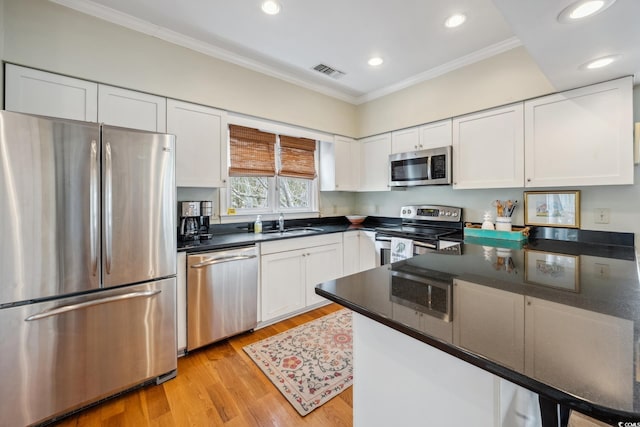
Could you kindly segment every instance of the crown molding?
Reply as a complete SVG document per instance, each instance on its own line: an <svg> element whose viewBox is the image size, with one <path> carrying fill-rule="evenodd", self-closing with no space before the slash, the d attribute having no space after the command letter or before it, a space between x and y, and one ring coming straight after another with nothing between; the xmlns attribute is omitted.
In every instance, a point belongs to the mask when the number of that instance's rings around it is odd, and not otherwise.
<svg viewBox="0 0 640 427"><path fill-rule="evenodd" d="M287 82L352 104L359 105L390 94L411 86L437 77L452 71L499 54L522 45L521 41L515 37L510 38L426 71L392 85L358 96L353 96L338 90L319 84L312 83L268 65L205 42L187 36L88 0L49 0L49 1L106 21L204 54Z"/></svg>
<svg viewBox="0 0 640 427"><path fill-rule="evenodd" d="M483 60L515 48L521 46L522 42L516 37L513 37L494 44L426 71L389 86L370 92L357 98L354 104L359 105L390 94L422 82L436 78L447 73Z"/></svg>
<svg viewBox="0 0 640 427"><path fill-rule="evenodd" d="M216 46L179 33L115 10L88 0L48 0L54 3L126 28L193 50L218 59L235 64L307 89L327 95L355 105L356 97L320 84L314 84L257 61Z"/></svg>

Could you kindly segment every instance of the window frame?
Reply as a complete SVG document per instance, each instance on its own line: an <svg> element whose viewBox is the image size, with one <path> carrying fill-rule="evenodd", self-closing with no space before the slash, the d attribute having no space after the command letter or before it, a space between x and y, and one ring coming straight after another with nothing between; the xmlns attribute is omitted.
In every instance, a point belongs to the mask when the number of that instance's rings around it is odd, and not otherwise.
<svg viewBox="0 0 640 427"><path fill-rule="evenodd" d="M334 137L307 129L289 126L282 124L260 120L238 115L229 115L227 123L227 136L225 144L227 154L224 168L226 172L229 162L229 124L256 128L263 131L277 134L276 146L276 175L267 177L269 184L269 205L265 208L234 209L230 214L231 202L231 182L233 177L226 177L225 187L220 189L220 212L221 222L233 222L254 219L256 215L262 215L264 219L276 219L280 213L289 214L287 218L301 218L313 216L319 216L319 141L332 139ZM279 180L287 177L278 177L277 172L279 168L279 158L280 134L295 136L316 140L316 148L314 152L314 159L316 171L316 177L309 183L309 208L291 208L279 207Z"/></svg>

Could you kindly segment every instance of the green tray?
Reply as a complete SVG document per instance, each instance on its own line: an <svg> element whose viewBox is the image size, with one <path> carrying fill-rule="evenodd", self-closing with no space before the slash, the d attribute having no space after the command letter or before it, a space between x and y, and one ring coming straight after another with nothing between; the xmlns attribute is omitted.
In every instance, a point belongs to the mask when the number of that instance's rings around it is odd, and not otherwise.
<svg viewBox="0 0 640 427"><path fill-rule="evenodd" d="M467 237L472 237L493 239L515 241L528 241L528 236L524 234L530 229L526 228L521 228L523 229L516 228L512 231L491 230L472 227L465 226L464 231L465 241Z"/></svg>
<svg viewBox="0 0 640 427"><path fill-rule="evenodd" d="M465 236L464 241L465 244L470 244L500 248L511 249L521 249L527 244L527 240L522 240L518 241L512 240L495 239L491 238Z"/></svg>

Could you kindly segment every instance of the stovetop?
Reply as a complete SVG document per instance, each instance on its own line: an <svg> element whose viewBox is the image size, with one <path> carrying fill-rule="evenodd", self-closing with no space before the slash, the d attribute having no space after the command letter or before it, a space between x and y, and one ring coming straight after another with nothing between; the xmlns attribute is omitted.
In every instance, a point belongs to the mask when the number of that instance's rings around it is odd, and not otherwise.
<svg viewBox="0 0 640 427"><path fill-rule="evenodd" d="M376 232L387 236L408 238L416 240L432 241L436 241L446 236L461 232L463 228L462 217L462 208L448 206L428 205L419 205L415 206L403 206L400 211L400 215L403 221L401 226L385 227L376 228Z"/></svg>
<svg viewBox="0 0 640 427"><path fill-rule="evenodd" d="M440 227L418 226L412 224L410 225L405 225L394 227L384 227L376 228L376 232L391 236L413 238L413 239L436 240L448 235L453 234L460 230L456 228Z"/></svg>

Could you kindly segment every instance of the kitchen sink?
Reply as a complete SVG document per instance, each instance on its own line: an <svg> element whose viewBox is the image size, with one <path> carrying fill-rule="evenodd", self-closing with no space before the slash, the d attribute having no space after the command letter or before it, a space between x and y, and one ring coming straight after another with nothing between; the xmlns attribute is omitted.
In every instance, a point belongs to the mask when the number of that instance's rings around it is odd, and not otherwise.
<svg viewBox="0 0 640 427"><path fill-rule="evenodd" d="M276 234L287 235L308 234L321 232L325 231L321 228L309 227L290 227L292 228L287 228L282 231L276 229L272 230L263 231L263 234Z"/></svg>

